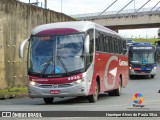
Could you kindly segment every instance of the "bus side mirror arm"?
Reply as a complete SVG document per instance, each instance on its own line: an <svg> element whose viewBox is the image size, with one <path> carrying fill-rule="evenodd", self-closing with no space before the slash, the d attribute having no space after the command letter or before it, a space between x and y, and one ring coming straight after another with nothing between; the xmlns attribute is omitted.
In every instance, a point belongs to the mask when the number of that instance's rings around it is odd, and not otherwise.
<svg viewBox="0 0 160 120"><path fill-rule="evenodd" d="M87 35L84 43L84 50L85 54L89 54L89 35Z"/></svg>
<svg viewBox="0 0 160 120"><path fill-rule="evenodd" d="M19 57L22 58L23 58L24 47L25 45L29 40L29 38L26 39L20 43L19 50Z"/></svg>

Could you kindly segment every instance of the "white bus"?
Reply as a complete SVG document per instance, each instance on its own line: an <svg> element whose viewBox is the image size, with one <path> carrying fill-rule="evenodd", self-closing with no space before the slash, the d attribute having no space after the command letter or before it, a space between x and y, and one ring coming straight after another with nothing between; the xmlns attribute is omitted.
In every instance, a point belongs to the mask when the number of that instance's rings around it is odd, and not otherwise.
<svg viewBox="0 0 160 120"><path fill-rule="evenodd" d="M109 29L99 25L92 22L84 21L74 22L64 22L47 24L36 27L32 32L31 36L27 39L22 42L20 46L19 53L20 57L23 57L23 52L24 46L29 40L28 64L29 86L29 96L32 98L43 98L46 103L52 103L55 97L80 96L87 96L89 102L96 102L98 98L99 92L107 92L111 95L119 96L120 94L121 88L127 86L128 76L128 57L126 45L126 39L122 38L115 32Z"/></svg>

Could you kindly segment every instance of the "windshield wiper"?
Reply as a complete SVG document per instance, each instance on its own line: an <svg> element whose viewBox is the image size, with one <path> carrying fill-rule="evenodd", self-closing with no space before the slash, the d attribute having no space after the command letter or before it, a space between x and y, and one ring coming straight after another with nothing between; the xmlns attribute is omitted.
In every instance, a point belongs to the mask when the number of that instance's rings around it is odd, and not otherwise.
<svg viewBox="0 0 160 120"><path fill-rule="evenodd" d="M62 65L67 74L69 75L68 69L67 68L62 60L60 56L57 56L58 59Z"/></svg>
<svg viewBox="0 0 160 120"><path fill-rule="evenodd" d="M45 66L42 71L41 73L41 77L43 75L49 66L49 64L53 63L51 64L54 65L53 61L52 60L53 57L52 56L47 60L48 61L44 63L40 66L46 65Z"/></svg>

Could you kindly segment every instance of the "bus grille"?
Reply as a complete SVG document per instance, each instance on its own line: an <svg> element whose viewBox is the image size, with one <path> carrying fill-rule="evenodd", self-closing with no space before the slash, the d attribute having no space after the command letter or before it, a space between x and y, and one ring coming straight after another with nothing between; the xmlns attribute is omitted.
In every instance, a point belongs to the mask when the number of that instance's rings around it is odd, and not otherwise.
<svg viewBox="0 0 160 120"><path fill-rule="evenodd" d="M135 73L143 73L141 72L146 73L151 73L151 70L145 71L139 70L135 70Z"/></svg>
<svg viewBox="0 0 160 120"><path fill-rule="evenodd" d="M42 84L40 85L39 86L39 87L44 88L61 88L73 86L72 84Z"/></svg>

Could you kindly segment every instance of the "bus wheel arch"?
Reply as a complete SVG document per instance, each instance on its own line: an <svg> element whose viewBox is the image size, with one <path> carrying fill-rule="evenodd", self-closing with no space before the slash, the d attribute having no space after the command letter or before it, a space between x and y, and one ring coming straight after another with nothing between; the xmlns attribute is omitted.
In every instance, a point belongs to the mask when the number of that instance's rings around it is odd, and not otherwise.
<svg viewBox="0 0 160 120"><path fill-rule="evenodd" d="M100 77L98 75L96 78L96 81L98 85L98 94L100 91Z"/></svg>
<svg viewBox="0 0 160 120"><path fill-rule="evenodd" d="M113 91L113 95L116 96L120 96L122 87L123 85L122 79L122 75L120 75L119 80L118 88L114 90Z"/></svg>
<svg viewBox="0 0 160 120"><path fill-rule="evenodd" d="M122 87L123 87L123 83L122 74L120 74L119 78L119 82L121 86Z"/></svg>
<svg viewBox="0 0 160 120"><path fill-rule="evenodd" d="M95 90L94 94L88 96L88 99L90 103L95 103L98 99L99 94L100 90L100 77L98 76L96 77L95 86Z"/></svg>

